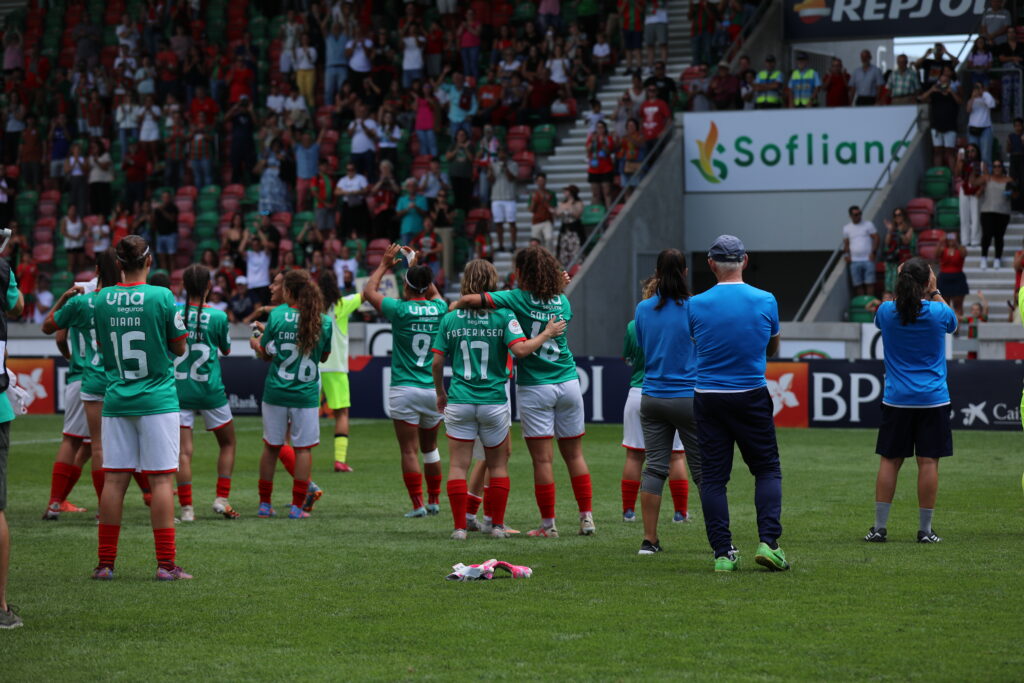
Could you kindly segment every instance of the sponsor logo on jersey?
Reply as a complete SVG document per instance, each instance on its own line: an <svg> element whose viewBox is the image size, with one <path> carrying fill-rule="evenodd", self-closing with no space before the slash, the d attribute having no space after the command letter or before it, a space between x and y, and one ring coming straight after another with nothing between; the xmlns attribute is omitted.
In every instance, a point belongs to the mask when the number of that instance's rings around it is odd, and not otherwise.
<svg viewBox="0 0 1024 683"><path fill-rule="evenodd" d="M117 290L113 288L106 288L103 292L106 303L113 306L140 306L144 304L145 294L143 291L129 291Z"/></svg>

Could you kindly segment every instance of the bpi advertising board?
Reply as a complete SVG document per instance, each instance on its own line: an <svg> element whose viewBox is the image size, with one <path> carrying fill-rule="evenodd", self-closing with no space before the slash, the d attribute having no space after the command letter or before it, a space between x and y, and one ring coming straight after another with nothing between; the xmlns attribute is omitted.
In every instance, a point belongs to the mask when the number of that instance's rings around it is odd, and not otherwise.
<svg viewBox="0 0 1024 683"><path fill-rule="evenodd" d="M907 144L904 139L917 116L917 107L905 106L686 113L683 120L684 130L685 186L687 192L740 192L871 189L891 160L899 158Z"/></svg>
<svg viewBox="0 0 1024 683"><path fill-rule="evenodd" d="M975 30L987 4L987 0L784 0L783 19L786 39L792 41L813 41L825 39L845 39L875 37L943 35L970 33Z"/></svg>

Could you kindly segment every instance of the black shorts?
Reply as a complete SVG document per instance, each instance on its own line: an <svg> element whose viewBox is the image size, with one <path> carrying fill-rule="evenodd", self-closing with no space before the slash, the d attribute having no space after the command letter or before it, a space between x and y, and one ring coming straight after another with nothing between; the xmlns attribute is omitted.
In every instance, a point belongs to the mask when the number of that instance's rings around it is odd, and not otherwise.
<svg viewBox="0 0 1024 683"><path fill-rule="evenodd" d="M949 410L949 405L930 408L915 408L895 407L882 404L882 420L876 443L876 454L891 459L918 457L943 458L953 455L953 446Z"/></svg>
<svg viewBox="0 0 1024 683"><path fill-rule="evenodd" d="M588 182L597 184L602 183L611 183L614 179L614 172L600 173L588 172Z"/></svg>

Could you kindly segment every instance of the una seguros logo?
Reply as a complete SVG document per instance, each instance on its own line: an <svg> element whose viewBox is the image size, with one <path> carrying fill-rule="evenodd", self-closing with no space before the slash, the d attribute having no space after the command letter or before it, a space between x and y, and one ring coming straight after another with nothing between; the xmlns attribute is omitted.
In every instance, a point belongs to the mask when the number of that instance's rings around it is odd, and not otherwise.
<svg viewBox="0 0 1024 683"><path fill-rule="evenodd" d="M830 16L831 10L825 0L803 0L794 4L792 10L796 12L801 22L808 24L812 24L817 22L823 18Z"/></svg>
<svg viewBox="0 0 1024 683"><path fill-rule="evenodd" d="M697 159L691 159L691 163L695 166L705 180L710 183L717 184L728 177L728 168L724 163L713 158L715 152L722 153L726 151L725 147L718 143L718 128L715 122L711 121L708 133L705 140L696 140L699 154Z"/></svg>

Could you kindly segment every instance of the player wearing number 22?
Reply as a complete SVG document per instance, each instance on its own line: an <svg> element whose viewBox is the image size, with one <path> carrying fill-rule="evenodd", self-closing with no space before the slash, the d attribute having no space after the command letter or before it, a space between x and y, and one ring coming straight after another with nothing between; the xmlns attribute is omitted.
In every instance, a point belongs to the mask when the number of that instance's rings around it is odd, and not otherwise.
<svg viewBox="0 0 1024 683"><path fill-rule="evenodd" d="M323 312L323 300L320 290L305 270L292 270L283 275L282 292L285 303L272 311L260 338L251 340L254 350L271 365L266 377L262 404L264 449L260 463L259 493L260 497L259 517L274 517L271 501L274 471L279 454L289 432L295 452L295 470L289 519L303 519L310 515L301 509L307 494L311 469L311 449L319 443L320 374L318 364L326 360L331 351L332 323Z"/></svg>
<svg viewBox="0 0 1024 683"><path fill-rule="evenodd" d="M160 581L192 578L175 564L175 540L173 490L173 475L178 470L179 450L179 407L171 357L185 354L186 327L170 290L145 284L153 260L149 247L141 237L133 235L121 240L115 250L125 281L100 291L94 302L95 326L108 382L102 409L102 431L105 477L100 508L98 562L92 578L104 580L113 578L124 496L134 472L147 473L152 491L151 514L158 566L156 577Z"/></svg>

